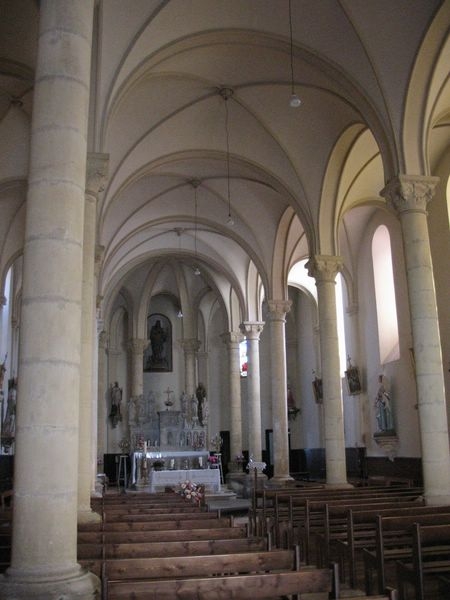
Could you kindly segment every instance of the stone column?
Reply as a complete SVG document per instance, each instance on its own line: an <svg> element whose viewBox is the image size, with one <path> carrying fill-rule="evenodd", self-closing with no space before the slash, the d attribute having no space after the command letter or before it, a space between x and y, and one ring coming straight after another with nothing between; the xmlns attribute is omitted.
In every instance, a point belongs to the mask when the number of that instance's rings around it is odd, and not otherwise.
<svg viewBox="0 0 450 600"><path fill-rule="evenodd" d="M8 346L6 339L4 340L5 335L3 328L7 329L7 326L4 326L4 319L7 320L3 313L3 309L7 304L7 298L3 294L0 298L0 350L2 353L0 356L0 364L6 362L6 356L7 352L6 349ZM7 382L8 376L4 372L3 387L0 386L0 396L4 395L5 399L7 396ZM1 423L3 416L2 412L0 412L0 429L1 427ZM3 408L1 405L0 409Z"/></svg>
<svg viewBox="0 0 450 600"><path fill-rule="evenodd" d="M107 334L103 329L98 336L98 366L97 395L98 400L97 409L97 422L98 426L97 431L97 456L103 459L103 455L107 452L107 430L108 408L106 399L108 378L107 373Z"/></svg>
<svg viewBox="0 0 450 600"><path fill-rule="evenodd" d="M25 231L19 368L20 374L17 414L12 552L11 565L0 581L0 598L45 600L94 598L99 581L77 564L77 490L80 381L80 338L83 226L91 47L94 0L42 0L40 4L40 23L31 134L31 146Z"/></svg>
<svg viewBox="0 0 450 600"><path fill-rule="evenodd" d="M185 391L189 397L193 396L195 394L197 375L197 353L201 345L200 341L196 339L186 339L181 341L184 352L185 362Z"/></svg>
<svg viewBox="0 0 450 600"><path fill-rule="evenodd" d="M222 335L222 339L227 346L229 359L229 395L230 417L230 452L231 460L229 466L229 471L238 471L242 472L242 467L235 462L234 458L242 453L242 421L241 398L240 367L240 343L244 338L240 332L229 332Z"/></svg>
<svg viewBox="0 0 450 600"><path fill-rule="evenodd" d="M84 222L83 261L82 294L80 387L79 442L78 487L78 519L80 523L100 521L100 515L92 510L90 505L92 484L92 438L93 434L92 425L92 417L94 400L93 387L94 343L95 304L96 292L94 288L94 267L95 257L97 197L103 186L106 178L108 157L103 154L89 154L87 165Z"/></svg>
<svg viewBox="0 0 450 600"><path fill-rule="evenodd" d="M427 504L450 504L450 456L441 348L436 299L428 229L426 208L433 195L439 180L435 177L401 175L390 183L380 192L397 212L401 223L407 274L415 364L421 438L422 460L425 493Z"/></svg>
<svg viewBox="0 0 450 600"><path fill-rule="evenodd" d="M7 344L6 339L4 342L4 322L3 307L5 307L7 303L7 298L4 296L0 296L0 364L6 368L6 353ZM7 386L7 382L8 376L6 372L3 375L3 385L0 385L0 433L2 433L2 424L4 416L4 406L6 405L7 393L8 393Z"/></svg>
<svg viewBox="0 0 450 600"><path fill-rule="evenodd" d="M342 258L335 256L315 256L309 260L306 266L310 275L315 278L318 297L318 307L321 365L323 389L324 427L326 462L326 481L329 486L347 486L346 471L345 444L343 418L343 408L341 386L337 324L335 282L336 275L342 269Z"/></svg>
<svg viewBox="0 0 450 600"><path fill-rule="evenodd" d="M259 339L265 323L263 322L243 322L240 327L247 340L247 348L248 370L247 380L248 392L248 404L249 408L248 412L249 444L249 457L253 457L254 461L262 461L261 417L260 394L260 371L259 348Z"/></svg>
<svg viewBox="0 0 450 600"><path fill-rule="evenodd" d="M145 349L149 346L149 340L145 339L135 338L130 340L128 346L131 353L131 380L130 385L131 397L137 397L143 395L143 357Z"/></svg>
<svg viewBox="0 0 450 600"><path fill-rule="evenodd" d="M92 488L97 496L100 488L97 478L97 474L99 470L98 459L102 461L101 471L104 472L103 456L106 452L107 444L106 422L107 416L105 399L108 382L108 372L106 364L106 356L107 336L104 330L104 323L101 317L101 309L102 297L99 293L99 281L104 255L105 247L96 243L95 250L94 275L94 290L96 290L95 304L96 316L94 329L96 344L94 347L94 357L93 394L95 401L93 408L92 421L92 455L94 459L92 478Z"/></svg>
<svg viewBox="0 0 450 600"><path fill-rule="evenodd" d="M274 475L273 480L278 483L291 479L289 472L288 420L287 413L287 373L286 364L285 317L291 306L291 301L281 300L268 300L269 312L269 321L271 345L271 385L273 433Z"/></svg>

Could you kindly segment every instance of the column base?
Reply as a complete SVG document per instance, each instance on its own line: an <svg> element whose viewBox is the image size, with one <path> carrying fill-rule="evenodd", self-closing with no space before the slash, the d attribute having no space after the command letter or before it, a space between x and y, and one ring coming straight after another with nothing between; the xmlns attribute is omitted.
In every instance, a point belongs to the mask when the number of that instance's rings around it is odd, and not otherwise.
<svg viewBox="0 0 450 600"><path fill-rule="evenodd" d="M9 567L4 575L0 575L0 600L36 600L90 600L94 600L100 592L101 586L99 578L76 564L73 569L61 572L26 571Z"/></svg>
<svg viewBox="0 0 450 600"><path fill-rule="evenodd" d="M90 509L83 510L78 510L77 516L77 520L79 524L84 524L99 523L102 519L100 515Z"/></svg>
<svg viewBox="0 0 450 600"><path fill-rule="evenodd" d="M336 490L343 489L350 489L354 488L354 485L350 483L346 482L341 482L343 483L325 483L324 485L326 489L338 489Z"/></svg>
<svg viewBox="0 0 450 600"><path fill-rule="evenodd" d="M425 493L424 495L426 504L428 506L439 506L443 505L445 506L450 505L450 495L437 495L429 494Z"/></svg>
<svg viewBox="0 0 450 600"><path fill-rule="evenodd" d="M260 472L258 472L255 482L255 474L245 474L244 487L244 498L248 498L252 497L253 490L256 483L256 489L262 490L266 487L266 483L268 479L266 475Z"/></svg>
<svg viewBox="0 0 450 600"><path fill-rule="evenodd" d="M244 474L242 462L233 461L229 461L227 465L229 473Z"/></svg>
<svg viewBox="0 0 450 600"><path fill-rule="evenodd" d="M294 481L294 479L289 475L276 475L271 478L269 482L269 485L276 487L282 487L286 485L288 485Z"/></svg>
<svg viewBox="0 0 450 600"><path fill-rule="evenodd" d="M242 472L229 472L226 476L226 480L227 486L239 496L244 498L246 491L246 483L248 476L247 474L241 471Z"/></svg>

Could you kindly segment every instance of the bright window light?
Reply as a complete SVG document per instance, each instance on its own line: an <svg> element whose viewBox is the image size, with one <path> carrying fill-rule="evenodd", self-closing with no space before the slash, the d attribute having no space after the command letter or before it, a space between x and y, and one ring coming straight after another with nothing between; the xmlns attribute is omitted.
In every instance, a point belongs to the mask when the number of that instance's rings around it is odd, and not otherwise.
<svg viewBox="0 0 450 600"><path fill-rule="evenodd" d="M248 368L247 349L247 340L243 340L245 341L240 342L239 351L240 349L240 374L242 377L246 377L248 373L247 368Z"/></svg>
<svg viewBox="0 0 450 600"><path fill-rule="evenodd" d="M392 260L390 237L387 227L382 225L377 228L374 234L372 242L372 259L373 263L375 291L378 326L380 364L384 364L398 359L400 355L399 352L399 341L398 326L395 291Z"/></svg>

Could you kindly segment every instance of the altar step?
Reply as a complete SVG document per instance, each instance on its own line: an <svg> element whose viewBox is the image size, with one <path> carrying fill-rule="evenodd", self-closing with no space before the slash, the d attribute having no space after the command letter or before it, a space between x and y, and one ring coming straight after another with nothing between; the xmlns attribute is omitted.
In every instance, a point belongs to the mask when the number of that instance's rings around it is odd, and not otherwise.
<svg viewBox="0 0 450 600"><path fill-rule="evenodd" d="M227 488L226 486L222 485L220 491L205 491L205 499L207 503L214 501L226 501L233 500L237 498L237 493Z"/></svg>
<svg viewBox="0 0 450 600"><path fill-rule="evenodd" d="M222 513L232 512L247 513L250 506L250 500L245 498L238 497L235 491L229 489L226 485L222 485L220 491L216 492L206 492L205 497L205 503L207 506L209 511L218 511L220 515Z"/></svg>

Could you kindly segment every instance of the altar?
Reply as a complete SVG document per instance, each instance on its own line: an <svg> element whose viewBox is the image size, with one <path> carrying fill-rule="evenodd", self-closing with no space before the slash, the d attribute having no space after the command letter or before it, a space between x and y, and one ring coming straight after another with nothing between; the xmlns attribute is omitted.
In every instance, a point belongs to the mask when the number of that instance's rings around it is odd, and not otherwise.
<svg viewBox="0 0 450 600"><path fill-rule="evenodd" d="M180 480L183 481L190 478L185 474L194 471L214 471L214 469L204 469L207 465L207 460L210 453L206 450L164 450L152 449L145 452L137 451L132 453L131 458L131 485L141 484L142 475L142 459L147 458L148 473L151 475L157 473L167 473L180 472L186 475ZM153 465L158 462L162 463L165 468L159 471L154 469ZM202 483L199 480L195 483Z"/></svg>
<svg viewBox="0 0 450 600"><path fill-rule="evenodd" d="M207 413L205 401L202 402L202 411L199 410L199 401L196 395L190 396L183 392L180 398L180 410L172 410L173 401L170 397L171 390L167 390L166 410L157 410L156 394L150 393L148 397L140 396L130 398L128 409L130 434L128 448L130 450L131 466L129 485L134 488L145 489L149 488L152 493L158 488L175 487L187 480L203 485L212 491L219 491L222 482L221 471L215 463L210 469L208 445Z"/></svg>
<svg viewBox="0 0 450 600"><path fill-rule="evenodd" d="M219 492L221 487L219 469L214 468L212 469L199 469L177 470L150 471L149 480L151 494L159 490L159 488L172 487L176 487L187 480L205 486L206 490L210 491Z"/></svg>

